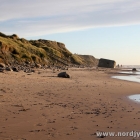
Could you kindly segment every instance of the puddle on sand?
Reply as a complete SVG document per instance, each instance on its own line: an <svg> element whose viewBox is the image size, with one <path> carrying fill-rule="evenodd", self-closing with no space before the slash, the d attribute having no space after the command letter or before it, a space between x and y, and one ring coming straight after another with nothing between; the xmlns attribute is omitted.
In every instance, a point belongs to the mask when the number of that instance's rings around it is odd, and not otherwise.
<svg viewBox="0 0 140 140"><path fill-rule="evenodd" d="M140 94L134 94L136 95L131 95L127 97L132 100L140 103Z"/></svg>
<svg viewBox="0 0 140 140"><path fill-rule="evenodd" d="M122 80L130 81L135 82L139 82L140 84L140 76L138 75L129 75L127 76L112 76L112 78L114 78Z"/></svg>

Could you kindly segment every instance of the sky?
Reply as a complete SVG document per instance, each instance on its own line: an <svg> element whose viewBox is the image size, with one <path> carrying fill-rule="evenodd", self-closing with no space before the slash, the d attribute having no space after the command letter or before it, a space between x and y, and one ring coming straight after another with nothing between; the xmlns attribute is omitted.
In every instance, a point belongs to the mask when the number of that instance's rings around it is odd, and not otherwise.
<svg viewBox="0 0 140 140"><path fill-rule="evenodd" d="M115 60L117 64L128 65L140 65L140 14L140 0L76 0L14 0L0 0L0 10L1 8L0 17L0 32L4 33L8 35L17 34L20 38L31 39L43 39L55 41L64 43L67 49L71 51L72 53L92 55L96 58L104 58L108 59Z"/></svg>

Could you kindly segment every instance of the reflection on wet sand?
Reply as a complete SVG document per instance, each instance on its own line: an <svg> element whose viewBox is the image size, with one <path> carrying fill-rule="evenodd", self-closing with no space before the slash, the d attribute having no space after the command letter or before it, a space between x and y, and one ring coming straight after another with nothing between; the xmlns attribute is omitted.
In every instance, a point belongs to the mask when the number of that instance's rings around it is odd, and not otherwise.
<svg viewBox="0 0 140 140"><path fill-rule="evenodd" d="M129 75L125 76L112 76L112 78L116 78L117 79L129 81L134 82L139 82L140 84L140 75Z"/></svg>

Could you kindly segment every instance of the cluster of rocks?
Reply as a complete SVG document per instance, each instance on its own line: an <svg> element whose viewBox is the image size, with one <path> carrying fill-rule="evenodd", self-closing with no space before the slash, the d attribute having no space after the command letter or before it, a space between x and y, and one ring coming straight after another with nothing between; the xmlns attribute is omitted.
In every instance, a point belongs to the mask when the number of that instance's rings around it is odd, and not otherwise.
<svg viewBox="0 0 140 140"><path fill-rule="evenodd" d="M40 64L36 64L24 63L20 64L16 63L5 65L4 63L0 63L0 72L8 71L12 71L16 72L23 71L27 73L34 72L35 72L34 68L46 68L46 66L41 66Z"/></svg>
<svg viewBox="0 0 140 140"><path fill-rule="evenodd" d="M27 73L35 72L35 68L45 69L49 68L53 70L53 72L62 70L68 70L68 67L64 67L52 66L43 65L34 63L35 64L31 64L28 62L21 64L16 63L5 65L4 63L0 63L0 72L8 71L12 71L16 72L23 71ZM68 73L64 72L60 72L58 75L58 77L69 78L70 78L70 75Z"/></svg>

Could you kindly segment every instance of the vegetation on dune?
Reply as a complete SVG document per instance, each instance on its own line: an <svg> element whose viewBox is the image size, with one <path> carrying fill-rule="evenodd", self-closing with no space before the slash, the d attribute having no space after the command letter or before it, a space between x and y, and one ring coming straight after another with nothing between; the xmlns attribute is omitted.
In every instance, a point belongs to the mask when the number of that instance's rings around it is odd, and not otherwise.
<svg viewBox="0 0 140 140"><path fill-rule="evenodd" d="M93 65L93 61L92 59L96 59L94 58L90 58L92 60L88 60L88 61L85 59L90 59L87 57L83 57L79 55L73 54L66 48L64 44L59 42L47 40L40 39L38 40L31 40L29 41L23 38L20 38L15 34L8 36L2 33L0 33L0 62L9 63L11 63L15 61L15 60L19 62L19 63L22 62L28 61L37 63L46 64L51 63L55 63L58 58L59 61L57 62L62 63L62 61L65 65L64 61L70 64L86 65L88 63L89 65L91 61Z"/></svg>
<svg viewBox="0 0 140 140"><path fill-rule="evenodd" d="M46 56L46 52L45 50L41 48L36 48L38 47L31 45L28 41L27 43L23 43L20 39L12 39L8 37L9 38L6 38L0 37L0 56L2 57L4 62L7 63L5 62L10 62L16 60L19 62L30 61L30 62L34 62L34 60L38 62L43 63L43 60Z"/></svg>

